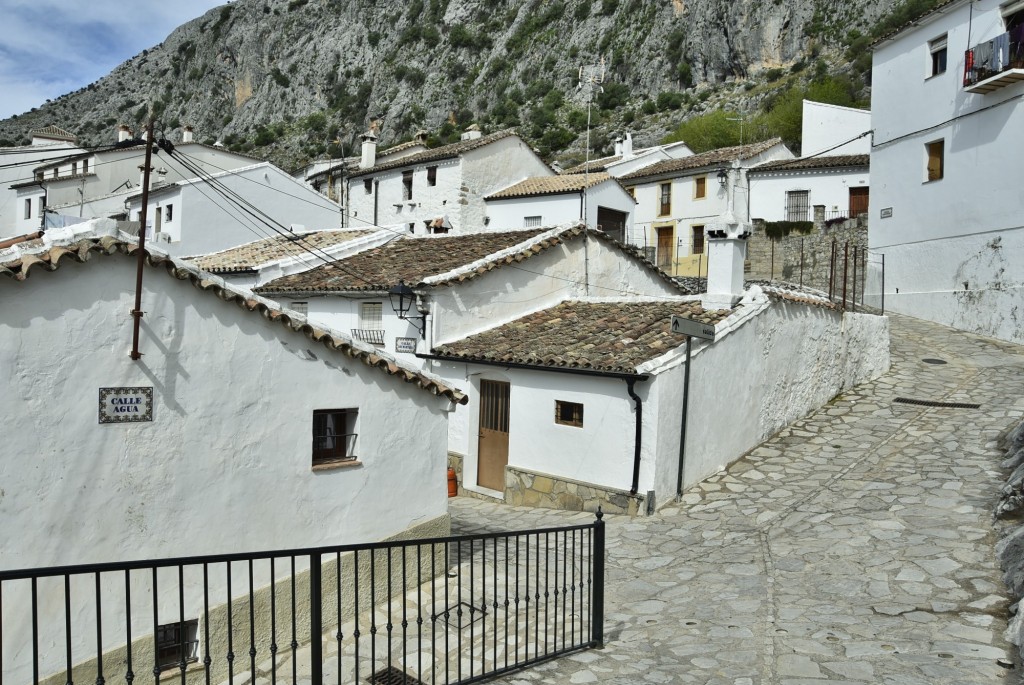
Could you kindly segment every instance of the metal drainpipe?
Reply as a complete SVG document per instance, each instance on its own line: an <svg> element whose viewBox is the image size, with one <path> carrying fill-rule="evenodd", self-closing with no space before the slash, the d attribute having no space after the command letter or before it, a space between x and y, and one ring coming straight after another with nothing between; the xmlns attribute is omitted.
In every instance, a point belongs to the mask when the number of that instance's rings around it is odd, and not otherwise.
<svg viewBox="0 0 1024 685"><path fill-rule="evenodd" d="M374 195L373 218L373 226L377 228L378 220L378 209L379 187L379 180L374 180Z"/></svg>
<svg viewBox="0 0 1024 685"><path fill-rule="evenodd" d="M638 490L642 443L642 400L634 391L635 378L626 378L627 391L631 399L635 402L636 412L634 462L630 494L635 496Z"/></svg>

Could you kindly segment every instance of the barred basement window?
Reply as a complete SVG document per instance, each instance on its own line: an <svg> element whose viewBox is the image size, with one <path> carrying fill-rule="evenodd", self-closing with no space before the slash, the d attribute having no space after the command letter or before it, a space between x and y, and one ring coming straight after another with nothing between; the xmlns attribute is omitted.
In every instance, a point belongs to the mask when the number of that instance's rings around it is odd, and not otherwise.
<svg viewBox="0 0 1024 685"><path fill-rule="evenodd" d="M354 408L332 409L314 410L312 432L312 464L314 468L335 466L356 461L355 448L357 435L355 431L358 409Z"/></svg>
<svg viewBox="0 0 1024 685"><path fill-rule="evenodd" d="M528 216L524 218L524 228L528 228L539 227L542 225L542 216Z"/></svg>
<svg viewBox="0 0 1024 685"><path fill-rule="evenodd" d="M157 626L156 647L157 652L156 661L158 667L161 671L179 668L182 662L189 663L197 661L198 643L198 620L194 619L180 623L174 623Z"/></svg>
<svg viewBox="0 0 1024 685"><path fill-rule="evenodd" d="M584 404L555 400L555 422L558 424L579 427L583 427L583 420Z"/></svg>

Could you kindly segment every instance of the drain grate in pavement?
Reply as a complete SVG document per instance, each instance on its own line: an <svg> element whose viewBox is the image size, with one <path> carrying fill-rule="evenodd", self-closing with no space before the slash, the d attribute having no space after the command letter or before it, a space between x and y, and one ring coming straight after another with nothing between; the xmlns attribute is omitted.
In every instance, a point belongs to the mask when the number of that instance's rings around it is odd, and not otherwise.
<svg viewBox="0 0 1024 685"><path fill-rule="evenodd" d="M981 404L957 402L945 402L898 397L893 400L896 403L932 407L975 409L980 408Z"/></svg>
<svg viewBox="0 0 1024 685"><path fill-rule="evenodd" d="M374 685L424 685L422 681L408 674L395 666L391 666L377 671L370 676L369 682Z"/></svg>
<svg viewBox="0 0 1024 685"><path fill-rule="evenodd" d="M936 358L922 358L922 362L929 364L938 365L943 365L948 363L944 360Z"/></svg>

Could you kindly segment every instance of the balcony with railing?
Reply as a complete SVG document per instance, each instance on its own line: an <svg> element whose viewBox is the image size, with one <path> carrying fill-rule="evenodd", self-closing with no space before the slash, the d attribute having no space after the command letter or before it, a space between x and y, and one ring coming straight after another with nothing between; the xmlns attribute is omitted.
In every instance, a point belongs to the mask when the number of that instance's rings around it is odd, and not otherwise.
<svg viewBox="0 0 1024 685"><path fill-rule="evenodd" d="M983 94L989 93L1024 80L1024 25L1019 25L989 41L981 43L966 51L963 85L967 92Z"/></svg>

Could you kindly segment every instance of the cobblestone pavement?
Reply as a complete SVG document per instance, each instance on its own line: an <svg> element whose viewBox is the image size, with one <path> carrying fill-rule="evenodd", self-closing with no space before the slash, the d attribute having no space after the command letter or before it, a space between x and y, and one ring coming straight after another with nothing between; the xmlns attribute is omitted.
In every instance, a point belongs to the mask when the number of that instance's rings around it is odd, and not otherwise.
<svg viewBox="0 0 1024 685"><path fill-rule="evenodd" d="M1003 639L1008 603L992 551L996 538L991 512L1000 483L998 437L1024 414L1024 347L996 342L907 317L892 317L893 370L881 378L855 389L774 436L724 472L689 490L683 500L647 518L607 516L608 546L606 646L520 671L499 683L691 683L722 685L813 685L872 683L919 685L1018 682L1021 667L1012 668L1011 646ZM529 509L461 498L452 501L453 525L458 534L592 521L592 514ZM979 409L931 407L893 402L896 397L981 404Z"/></svg>

